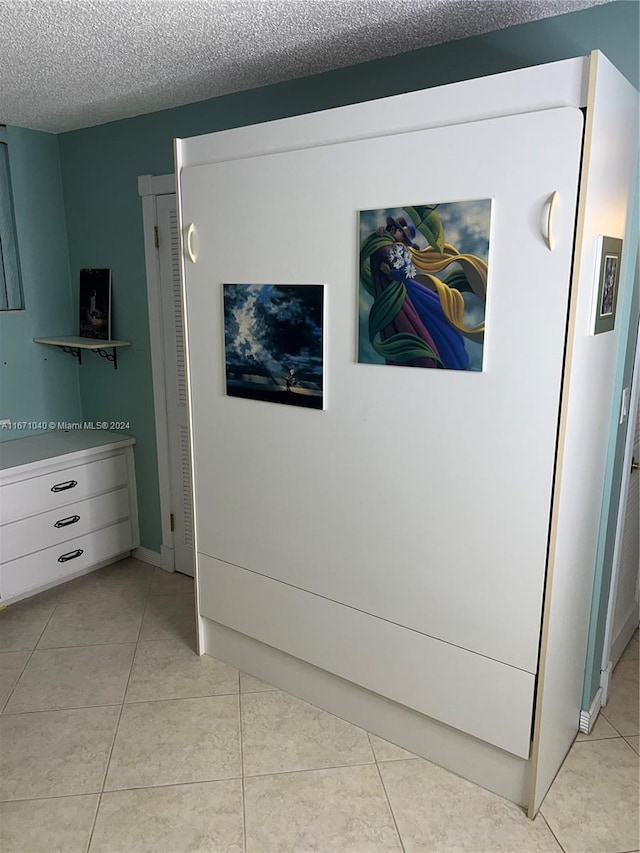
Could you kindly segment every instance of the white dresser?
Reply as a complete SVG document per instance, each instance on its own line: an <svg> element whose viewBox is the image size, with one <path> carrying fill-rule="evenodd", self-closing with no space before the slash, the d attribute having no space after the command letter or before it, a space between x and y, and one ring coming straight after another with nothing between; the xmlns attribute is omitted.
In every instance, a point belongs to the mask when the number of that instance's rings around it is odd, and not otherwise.
<svg viewBox="0 0 640 853"><path fill-rule="evenodd" d="M5 604L96 568L128 553L139 544L133 448L135 439L116 432L88 431L58 431L0 443L0 599Z"/></svg>

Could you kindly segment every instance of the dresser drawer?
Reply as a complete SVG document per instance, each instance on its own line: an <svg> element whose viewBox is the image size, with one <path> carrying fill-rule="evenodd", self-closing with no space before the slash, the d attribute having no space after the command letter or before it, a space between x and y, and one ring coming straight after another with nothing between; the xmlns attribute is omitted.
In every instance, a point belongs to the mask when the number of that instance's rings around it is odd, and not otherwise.
<svg viewBox="0 0 640 853"><path fill-rule="evenodd" d="M0 523L12 522L22 518L77 502L82 499L126 484L128 475L125 455L120 453L100 460L25 479L0 488Z"/></svg>
<svg viewBox="0 0 640 853"><path fill-rule="evenodd" d="M4 599L33 590L79 571L101 561L132 549L131 523L127 520L97 531L70 540L61 544L0 565L0 595Z"/></svg>
<svg viewBox="0 0 640 853"><path fill-rule="evenodd" d="M125 486L113 491L43 513L4 525L0 529L0 562L6 562L78 537L97 529L128 518L130 514L129 489Z"/></svg>

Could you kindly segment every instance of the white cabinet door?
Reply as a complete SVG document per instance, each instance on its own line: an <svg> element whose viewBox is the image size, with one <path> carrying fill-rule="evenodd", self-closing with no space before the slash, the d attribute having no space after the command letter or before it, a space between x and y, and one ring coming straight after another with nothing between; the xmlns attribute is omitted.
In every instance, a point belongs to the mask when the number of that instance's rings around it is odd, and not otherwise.
<svg viewBox="0 0 640 853"><path fill-rule="evenodd" d="M182 170L183 227L195 223L196 264L185 261L190 354L199 550L203 553L530 672L536 671L557 428L583 119L578 109L566 108L195 166ZM485 198L493 199L484 372L478 373L357 364L358 210ZM327 410L322 412L232 398L225 396L222 283L325 284L325 381ZM558 192L554 224L555 248L550 252L540 230L543 206L552 192Z"/></svg>

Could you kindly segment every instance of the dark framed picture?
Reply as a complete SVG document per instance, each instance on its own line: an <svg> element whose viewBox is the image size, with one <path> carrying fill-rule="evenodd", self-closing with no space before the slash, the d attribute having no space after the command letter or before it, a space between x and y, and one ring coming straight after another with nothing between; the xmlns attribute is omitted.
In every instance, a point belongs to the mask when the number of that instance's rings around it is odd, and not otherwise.
<svg viewBox="0 0 640 853"><path fill-rule="evenodd" d="M324 285L238 284L223 284L225 352L226 394L230 396L316 409L324 409L323 375L324 371L323 347L324 343Z"/></svg>
<svg viewBox="0 0 640 853"><path fill-rule="evenodd" d="M597 274L595 292L594 317L592 326L594 335L613 330L615 325L615 316L619 284L620 267L623 241L619 239L600 235L599 239L596 268Z"/></svg>
<svg viewBox="0 0 640 853"><path fill-rule="evenodd" d="M83 337L101 340L111 340L111 269L80 269L80 324L79 335Z"/></svg>

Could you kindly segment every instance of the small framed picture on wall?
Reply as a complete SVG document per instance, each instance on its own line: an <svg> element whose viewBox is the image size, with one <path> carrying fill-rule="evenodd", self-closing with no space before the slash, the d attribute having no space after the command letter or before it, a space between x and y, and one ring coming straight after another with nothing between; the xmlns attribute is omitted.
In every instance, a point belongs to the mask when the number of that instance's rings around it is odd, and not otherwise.
<svg viewBox="0 0 640 853"><path fill-rule="evenodd" d="M624 242L620 239L604 236L599 236L598 243L596 269L596 280L594 290L594 303L592 329L594 335L613 330L615 325L615 317L618 293L622 247Z"/></svg>

